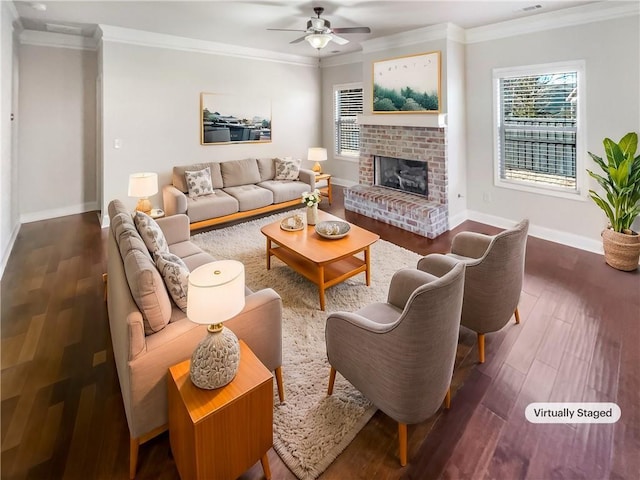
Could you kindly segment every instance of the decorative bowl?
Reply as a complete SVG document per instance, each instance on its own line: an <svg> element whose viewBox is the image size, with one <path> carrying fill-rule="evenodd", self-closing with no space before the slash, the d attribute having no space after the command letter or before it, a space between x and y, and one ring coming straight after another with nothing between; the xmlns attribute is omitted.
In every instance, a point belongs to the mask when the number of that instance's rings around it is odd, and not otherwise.
<svg viewBox="0 0 640 480"><path fill-rule="evenodd" d="M298 214L287 217L281 221L280 228L287 231L297 231L301 230L305 228L305 224L302 215Z"/></svg>
<svg viewBox="0 0 640 480"><path fill-rule="evenodd" d="M328 239L339 239L344 237L348 234L350 229L350 225L346 222L340 221L323 221L318 223L315 227L315 231L322 237Z"/></svg>

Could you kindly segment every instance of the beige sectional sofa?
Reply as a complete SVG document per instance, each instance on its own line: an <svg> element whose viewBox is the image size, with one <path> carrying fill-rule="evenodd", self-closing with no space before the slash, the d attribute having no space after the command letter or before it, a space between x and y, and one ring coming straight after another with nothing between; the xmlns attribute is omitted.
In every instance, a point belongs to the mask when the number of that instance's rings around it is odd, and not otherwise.
<svg viewBox="0 0 640 480"><path fill-rule="evenodd" d="M172 299L175 292L168 292L155 260L160 257L151 253L147 244L149 239L148 233L140 234L130 214L117 199L108 204L110 223L108 240L107 305L114 354L130 435L130 477L135 477L138 449L139 445L167 429L168 420L167 389L166 381L168 368L190 357L196 346L206 335L206 326L192 323ZM273 289L265 289L254 293L246 288L246 306L238 316L224 324L244 340L267 368L275 372L281 401L285 395L282 385L282 300ZM157 220L155 227L160 227L162 234L153 233L153 241L165 241L169 252L180 257L189 271L215 259L190 241L189 218L179 214Z"/></svg>
<svg viewBox="0 0 640 480"><path fill-rule="evenodd" d="M194 164L186 166L178 166L173 168L172 184L163 186L163 202L166 215L187 214L192 230L272 211L300 204L302 192L315 190L315 173L309 169L297 168L293 177L290 170L284 171L283 166L292 161L276 158L265 158L259 159L248 159ZM205 195L193 195L186 177L187 173L200 171L207 168L210 170L212 192Z"/></svg>

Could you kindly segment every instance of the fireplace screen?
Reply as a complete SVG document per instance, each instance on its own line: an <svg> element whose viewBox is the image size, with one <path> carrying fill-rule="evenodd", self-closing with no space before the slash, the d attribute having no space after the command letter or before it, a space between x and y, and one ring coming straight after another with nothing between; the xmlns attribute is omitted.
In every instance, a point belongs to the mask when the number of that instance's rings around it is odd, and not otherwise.
<svg viewBox="0 0 640 480"><path fill-rule="evenodd" d="M427 163L418 161L387 157L377 156L374 159L375 184L409 193L426 196L428 195L427 178Z"/></svg>

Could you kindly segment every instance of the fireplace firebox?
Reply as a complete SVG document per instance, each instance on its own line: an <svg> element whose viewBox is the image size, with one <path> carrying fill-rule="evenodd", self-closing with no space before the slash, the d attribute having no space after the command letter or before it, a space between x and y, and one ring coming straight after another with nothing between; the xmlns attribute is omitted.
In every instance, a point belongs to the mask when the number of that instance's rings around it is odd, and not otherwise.
<svg viewBox="0 0 640 480"><path fill-rule="evenodd" d="M381 156L374 156L374 181L375 185L386 187L404 192L422 196L428 196L428 171L426 162Z"/></svg>

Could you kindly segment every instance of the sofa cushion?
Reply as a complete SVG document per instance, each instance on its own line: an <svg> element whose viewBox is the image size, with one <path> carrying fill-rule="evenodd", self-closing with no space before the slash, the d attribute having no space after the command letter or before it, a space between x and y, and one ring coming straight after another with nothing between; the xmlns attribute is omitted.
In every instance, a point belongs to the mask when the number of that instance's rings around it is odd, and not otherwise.
<svg viewBox="0 0 640 480"><path fill-rule="evenodd" d="M244 185L227 188L224 189L224 191L235 198L238 202L240 211L247 211L267 206L273 204L273 193L269 190L252 184L250 185Z"/></svg>
<svg viewBox="0 0 640 480"><path fill-rule="evenodd" d="M201 170L208 167L210 168L212 186L214 189L223 187L222 177L220 171L220 163L216 162L212 162L210 163L201 163L184 166L178 166L173 168L172 183L177 189L184 193L188 193L188 187L185 176L185 171L194 171Z"/></svg>
<svg viewBox="0 0 640 480"><path fill-rule="evenodd" d="M237 200L219 189L215 189L211 195L200 197L193 199L187 198L187 213L190 223L201 221L238 212L239 205Z"/></svg>
<svg viewBox="0 0 640 480"><path fill-rule="evenodd" d="M145 332L147 336L163 329L169 321L171 316L171 303L164 282L153 261L137 249L131 249L124 259L124 269L131 294L143 317Z"/></svg>
<svg viewBox="0 0 640 480"><path fill-rule="evenodd" d="M257 186L270 190L273 195L273 202L275 204L292 200L297 199L302 202L302 193L309 190L309 185L303 182L297 181L267 180L269 181L260 182Z"/></svg>
<svg viewBox="0 0 640 480"><path fill-rule="evenodd" d="M256 159L246 159L244 160L228 161L222 162L220 166L221 170L224 187L225 188L243 185L260 183L260 175Z"/></svg>
<svg viewBox="0 0 640 480"><path fill-rule="evenodd" d="M134 222L141 237L150 252L153 253L157 251L168 252L168 244L160 227L154 219L142 212L137 211L134 218Z"/></svg>
<svg viewBox="0 0 640 480"><path fill-rule="evenodd" d="M275 174L275 164L273 158L260 158L262 159L257 159L258 167L260 174L260 181L274 180Z"/></svg>
<svg viewBox="0 0 640 480"><path fill-rule="evenodd" d="M297 159L285 158L286 159L274 158L275 168L275 180L297 180L298 178L301 163L301 159Z"/></svg>
<svg viewBox="0 0 640 480"><path fill-rule="evenodd" d="M194 171L185 170L185 177L187 184L189 197L194 198L211 194L213 191L210 168L206 167L205 169Z"/></svg>
<svg viewBox="0 0 640 480"><path fill-rule="evenodd" d="M155 264L163 279L169 294L175 303L182 311L186 313L187 303L187 295L189 271L187 266L180 257L172 253L164 252L156 252L154 255Z"/></svg>

